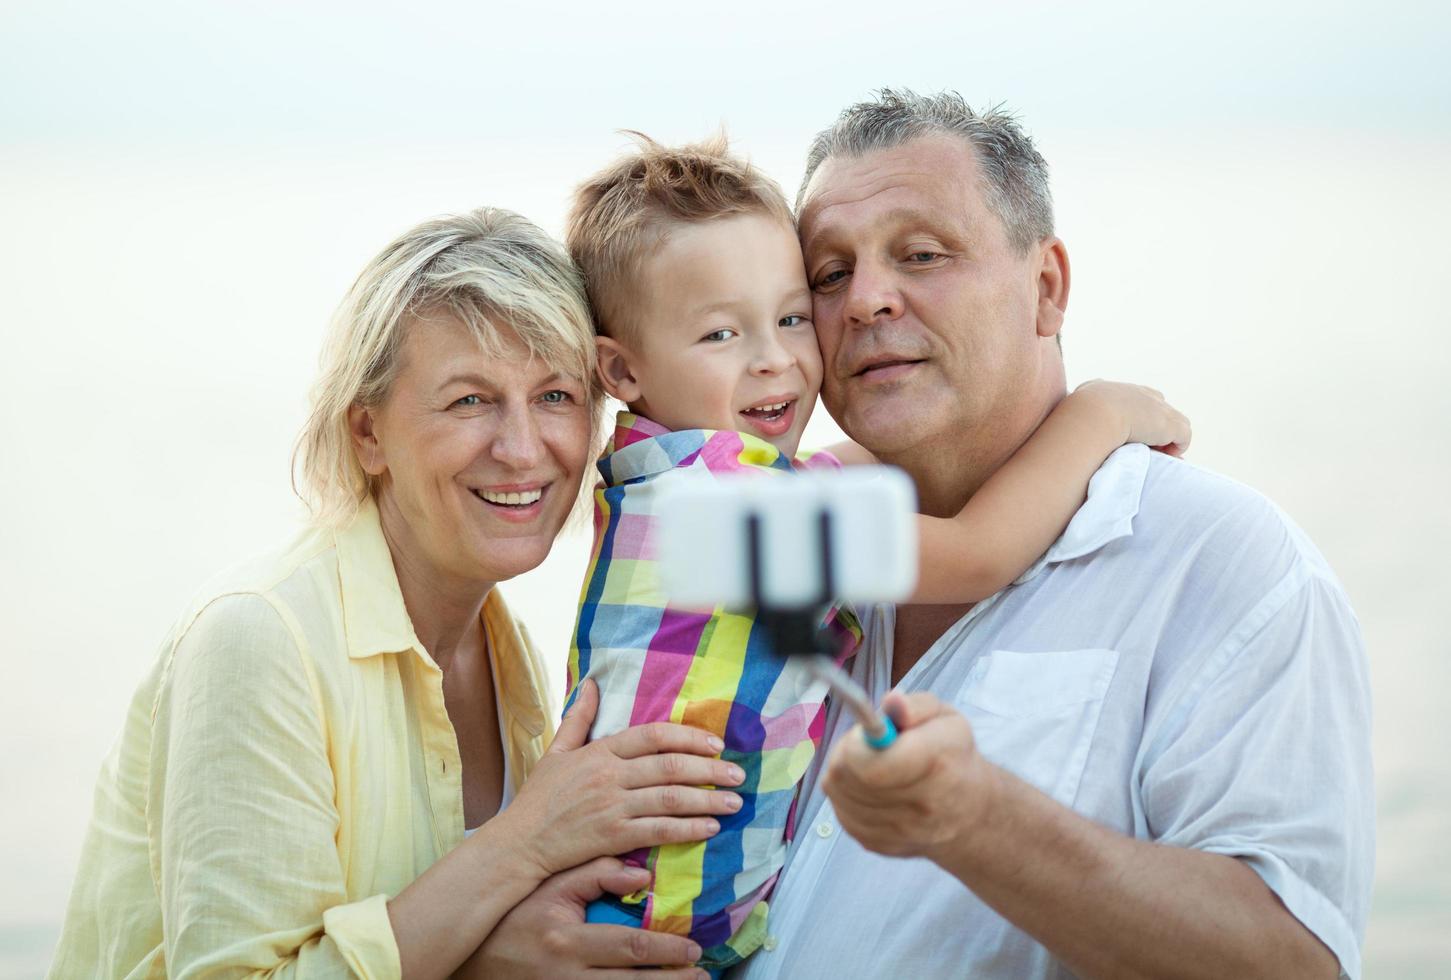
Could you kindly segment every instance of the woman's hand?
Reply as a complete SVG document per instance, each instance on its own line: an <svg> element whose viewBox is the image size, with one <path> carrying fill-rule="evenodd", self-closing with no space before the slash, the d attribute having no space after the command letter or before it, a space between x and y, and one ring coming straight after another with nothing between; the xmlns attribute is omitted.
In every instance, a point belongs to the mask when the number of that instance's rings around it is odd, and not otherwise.
<svg viewBox="0 0 1451 980"><path fill-rule="evenodd" d="M1148 387L1096 379L1082 384L1065 399L1060 409L1079 410L1106 413L1110 417L1109 424L1123 427L1123 443L1142 443L1173 456L1182 456L1189 445L1192 434L1188 418L1166 402L1161 392Z"/></svg>
<svg viewBox="0 0 1451 980"><path fill-rule="evenodd" d="M709 816L736 813L742 802L737 793L701 787L739 785L745 776L739 767L715 758L724 746L720 739L696 728L662 722L639 726L585 745L600 699L596 682L586 679L553 742L508 808L491 821L515 850L543 878L601 856L662 844L705 840L718 832L720 824Z"/></svg>
<svg viewBox="0 0 1451 980"><path fill-rule="evenodd" d="M622 980L636 976L635 968L655 966L650 980L704 980L706 972L683 964L693 963L701 954L700 946L685 937L624 926L585 923L586 905L606 892L623 895L648 885L650 876L644 869L628 868L615 858L600 858L549 879L506 915L475 953L454 975L455 980L560 980L587 977Z"/></svg>

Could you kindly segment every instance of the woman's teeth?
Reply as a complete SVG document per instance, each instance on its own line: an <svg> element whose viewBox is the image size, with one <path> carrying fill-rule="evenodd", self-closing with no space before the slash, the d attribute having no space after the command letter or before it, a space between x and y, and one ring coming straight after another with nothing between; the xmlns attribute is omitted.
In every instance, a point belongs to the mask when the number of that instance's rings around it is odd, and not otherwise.
<svg viewBox="0 0 1451 980"><path fill-rule="evenodd" d="M789 400L769 405L760 406L744 410L743 414L751 415L757 417L765 419L774 419L779 417L791 403Z"/></svg>
<svg viewBox="0 0 1451 980"><path fill-rule="evenodd" d="M527 506L539 500L542 496L542 487L531 491L502 493L475 490L476 495L488 502L495 504L511 506Z"/></svg>

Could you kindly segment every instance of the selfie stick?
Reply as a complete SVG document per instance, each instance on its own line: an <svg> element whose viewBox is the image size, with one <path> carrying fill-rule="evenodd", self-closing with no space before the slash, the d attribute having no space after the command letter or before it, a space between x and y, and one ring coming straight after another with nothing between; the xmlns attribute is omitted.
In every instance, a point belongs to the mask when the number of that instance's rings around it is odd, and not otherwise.
<svg viewBox="0 0 1451 980"><path fill-rule="evenodd" d="M885 749L896 740L897 730L890 717L876 708L865 690L836 664L830 638L817 626L820 610L830 605L835 588L832 575L831 514L823 509L818 513L817 528L820 579L822 587L816 601L789 607L772 606L762 596L761 522L757 513L747 515L746 531L751 593L758 612L757 619L767 630L779 655L806 656L813 675L827 684L830 690L846 704L862 727L867 745L878 750Z"/></svg>

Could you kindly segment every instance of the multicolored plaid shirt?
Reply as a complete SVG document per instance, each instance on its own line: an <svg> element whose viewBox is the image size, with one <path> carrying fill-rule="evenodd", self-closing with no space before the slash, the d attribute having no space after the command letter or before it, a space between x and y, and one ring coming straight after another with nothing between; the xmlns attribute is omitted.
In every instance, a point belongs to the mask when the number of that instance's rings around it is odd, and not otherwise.
<svg viewBox="0 0 1451 980"><path fill-rule="evenodd" d="M681 723L713 732L726 743L720 757L738 764L746 773L739 812L719 818L720 833L706 842L656 847L626 855L627 862L653 870L651 888L625 901L643 902L643 927L692 937L707 952L700 963L716 968L745 958L765 937L766 898L781 869L792 831L797 788L819 743L824 722L825 685L814 679L800 659L778 655L753 615L717 609L710 613L673 608L661 593L653 539L658 475L682 469L712 473L790 474L796 468L841 466L828 452L791 460L765 441L737 431L669 430L643 417L621 411L614 436L598 464L604 483L595 493L595 538L570 654L568 708L583 677L596 679L602 699L591 733L595 739L655 720ZM862 633L851 611L836 608L828 616L828 628L837 636L842 660L854 652Z"/></svg>

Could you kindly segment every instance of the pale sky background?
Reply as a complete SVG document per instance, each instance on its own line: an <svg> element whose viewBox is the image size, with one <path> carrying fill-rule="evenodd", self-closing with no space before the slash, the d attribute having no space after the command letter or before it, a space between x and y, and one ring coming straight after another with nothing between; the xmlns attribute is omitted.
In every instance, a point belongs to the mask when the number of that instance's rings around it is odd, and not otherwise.
<svg viewBox="0 0 1451 980"><path fill-rule="evenodd" d="M398 232L424 217L486 203L514 208L558 235L572 184L623 148L625 127L676 142L726 125L738 148L794 191L809 135L875 86L954 87L979 107L1003 101L1019 112L1052 166L1059 221L1075 271L1065 341L1071 382L1104 375L1155 384L1195 420L1194 460L1264 491L1308 531L1336 568L1363 622L1375 689L1380 848L1376 896L1365 952L1368 977L1445 977L1451 959L1451 730L1444 707L1450 685L1451 531L1443 497L1451 480L1446 228L1451 227L1451 9L1443 4L1237 3L840 4L807 10L778 3L393 7L370 3L6 2L0 9L0 615L7 630L0 713L0 978L37 976L48 962L76 864L97 768L170 621L211 572L290 536L302 514L288 487L288 461L327 317L362 264ZM556 664L562 664L587 539L563 538L544 567L504 588ZM833 439L831 421L819 411L807 441Z"/></svg>

